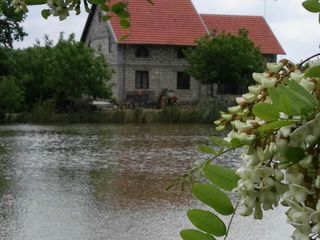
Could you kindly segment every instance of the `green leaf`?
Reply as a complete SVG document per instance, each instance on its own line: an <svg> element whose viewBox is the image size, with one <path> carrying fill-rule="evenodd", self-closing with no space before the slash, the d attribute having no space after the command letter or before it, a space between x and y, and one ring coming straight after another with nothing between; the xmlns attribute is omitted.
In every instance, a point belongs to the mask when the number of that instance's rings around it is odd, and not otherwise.
<svg viewBox="0 0 320 240"><path fill-rule="evenodd" d="M126 4L122 2L119 2L117 3L113 5L112 4L111 11L115 13L123 11L126 7Z"/></svg>
<svg viewBox="0 0 320 240"><path fill-rule="evenodd" d="M100 6L99 4L99 7L102 11L107 12L111 11L110 10L109 6L105 4L101 4Z"/></svg>
<svg viewBox="0 0 320 240"><path fill-rule="evenodd" d="M320 12L320 4L318 0L307 0L302 3L302 4L305 9L311 12L315 13Z"/></svg>
<svg viewBox="0 0 320 240"><path fill-rule="evenodd" d="M308 69L305 74L306 77L311 77L320 78L320 65L316 65L318 66L314 66Z"/></svg>
<svg viewBox="0 0 320 240"><path fill-rule="evenodd" d="M46 19L51 15L51 13L49 9L43 9L41 12L42 17Z"/></svg>
<svg viewBox="0 0 320 240"><path fill-rule="evenodd" d="M190 229L185 229L187 230L183 230L180 232L180 236L181 236L183 240L214 240L216 239L212 236L206 233L204 233L198 230Z"/></svg>
<svg viewBox="0 0 320 240"><path fill-rule="evenodd" d="M127 19L120 19L120 26L123 28L129 28L130 26L130 21Z"/></svg>
<svg viewBox="0 0 320 240"><path fill-rule="evenodd" d="M129 17L129 13L125 10L120 11L116 12L116 14L120 19L124 19Z"/></svg>
<svg viewBox="0 0 320 240"><path fill-rule="evenodd" d="M101 20L106 22L107 21L112 17L108 15L103 15L101 18Z"/></svg>
<svg viewBox="0 0 320 240"><path fill-rule="evenodd" d="M319 101L312 95L308 92L307 93L306 89L297 83L293 81L287 81L286 83L290 89L290 93L294 95L298 101L300 101L304 103L300 106L310 109L316 107L314 106L319 104Z"/></svg>
<svg viewBox="0 0 320 240"><path fill-rule="evenodd" d="M243 146L245 144L241 143L242 142L238 139L231 139L230 144L232 148L238 148Z"/></svg>
<svg viewBox="0 0 320 240"><path fill-rule="evenodd" d="M92 4L101 5L106 3L106 1L104 0L92 0L90 1Z"/></svg>
<svg viewBox="0 0 320 240"><path fill-rule="evenodd" d="M254 106L252 110L255 115L261 119L267 121L274 121L279 119L279 110L274 106L270 104L264 103L259 103L255 105Z"/></svg>
<svg viewBox="0 0 320 240"><path fill-rule="evenodd" d="M259 127L258 130L260 132L264 132L272 130L278 129L285 126L291 125L297 123L294 121L273 121L275 122L271 122Z"/></svg>
<svg viewBox="0 0 320 240"><path fill-rule="evenodd" d="M286 160L281 162L281 164L292 163L297 163L302 160L306 157L306 155L303 149L299 147L288 147L285 151L284 155L286 159Z"/></svg>
<svg viewBox="0 0 320 240"><path fill-rule="evenodd" d="M216 155L216 151L211 147L206 145L199 145L197 148L198 151L203 153L208 154Z"/></svg>
<svg viewBox="0 0 320 240"><path fill-rule="evenodd" d="M215 236L222 236L226 234L226 227L223 221L218 217L214 214L209 211L202 210L198 209L192 209L188 211L187 215L189 219L192 223L195 226L199 229Z"/></svg>
<svg viewBox="0 0 320 240"><path fill-rule="evenodd" d="M214 209L219 213L223 215L229 215L233 213L234 211L230 198L224 193L212 184L207 184L195 183L192 188L192 192L195 197L201 201Z"/></svg>
<svg viewBox="0 0 320 240"><path fill-rule="evenodd" d="M279 92L277 88L275 87L271 87L269 88L268 89L268 93L272 101L272 104L275 106L279 106L280 93Z"/></svg>
<svg viewBox="0 0 320 240"><path fill-rule="evenodd" d="M212 143L213 144L217 146L225 147L229 148L230 147L230 143L224 140L223 138L215 136L210 136L209 139Z"/></svg>
<svg viewBox="0 0 320 240"><path fill-rule="evenodd" d="M208 164L204 167L203 171L206 178L211 182L217 186L225 190L230 191L236 187L239 179L234 170L230 168L225 167L218 165L212 165Z"/></svg>
<svg viewBox="0 0 320 240"><path fill-rule="evenodd" d="M40 5L48 3L47 2L47 0L25 0L25 3L28 5Z"/></svg>

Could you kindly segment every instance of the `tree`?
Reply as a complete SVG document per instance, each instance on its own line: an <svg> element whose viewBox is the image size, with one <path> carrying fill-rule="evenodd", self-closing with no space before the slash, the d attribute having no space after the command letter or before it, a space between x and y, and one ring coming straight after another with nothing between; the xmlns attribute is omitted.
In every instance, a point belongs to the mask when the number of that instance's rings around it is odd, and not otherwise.
<svg viewBox="0 0 320 240"><path fill-rule="evenodd" d="M22 50L16 50L12 55L12 70L11 74L20 80L25 90L26 105L31 108L36 104L40 104L49 100L54 102L54 105L62 111L72 108L74 101L79 100L86 96L94 98L110 98L112 94L110 85L108 85L112 72L102 55L95 53L93 49L87 47L82 43L76 42L72 34L66 41L62 34L58 42L54 47L50 40L46 38L44 48L38 44L34 47Z"/></svg>
<svg viewBox="0 0 320 240"><path fill-rule="evenodd" d="M250 83L250 79L253 71L262 70L265 61L259 50L247 37L248 32L244 30L240 30L238 35L222 33L218 34L214 31L212 35L207 35L197 40L197 48L190 48L185 51L187 60L189 63L187 70L189 74L200 81L205 84L218 84L218 93L239 93Z"/></svg>
<svg viewBox="0 0 320 240"><path fill-rule="evenodd" d="M0 105L0 116L4 113L11 113L17 111L22 105L24 100L23 93L23 92L16 82L15 78L11 76L7 76L9 77L0 77L0 100L1 98Z"/></svg>
<svg viewBox="0 0 320 240"><path fill-rule="evenodd" d="M20 41L27 35L20 24L24 19L26 15L22 12L17 12L15 11L15 7L12 0L0 0L0 47L11 48L13 47L13 41Z"/></svg>

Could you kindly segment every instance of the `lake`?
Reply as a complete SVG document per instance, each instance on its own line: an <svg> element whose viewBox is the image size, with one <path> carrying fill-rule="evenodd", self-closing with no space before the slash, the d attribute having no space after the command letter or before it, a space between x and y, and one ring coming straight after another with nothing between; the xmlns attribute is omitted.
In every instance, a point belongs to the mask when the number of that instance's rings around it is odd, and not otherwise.
<svg viewBox="0 0 320 240"><path fill-rule="evenodd" d="M111 125L63 125L59 126L17 125L0 126L0 240L7 240L179 240L179 230L192 227L186 216L187 209L193 207L203 207L203 205L192 198L188 190L183 193L178 189L168 192L163 190L176 177L193 166L194 162L203 160L206 156L196 152L195 145L206 142L206 136L215 134L211 125ZM236 215L228 240L289 240L292 228L286 224L285 209L280 209L267 214L263 221L256 221ZM220 161L230 165L239 165L238 153L231 153Z"/></svg>

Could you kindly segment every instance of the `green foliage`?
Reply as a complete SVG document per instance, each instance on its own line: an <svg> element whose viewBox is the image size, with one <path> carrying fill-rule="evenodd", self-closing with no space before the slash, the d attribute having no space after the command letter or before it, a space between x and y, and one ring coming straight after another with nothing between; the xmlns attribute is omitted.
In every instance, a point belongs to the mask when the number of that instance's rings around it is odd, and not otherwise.
<svg viewBox="0 0 320 240"><path fill-rule="evenodd" d="M32 109L34 105L40 104L49 100L53 100L58 111L72 110L72 106L77 99L81 99L85 96L95 98L102 98L106 99L111 97L111 87L107 84L111 77L112 72L101 55L97 56L95 52L81 43L75 41L73 34L66 40L61 36L58 43L54 46L50 40L46 38L44 48L39 44L34 47L22 50L17 50L13 52L11 57L12 65L12 69L11 74L19 79L25 90L26 105L28 109Z"/></svg>
<svg viewBox="0 0 320 240"><path fill-rule="evenodd" d="M3 113L11 113L16 111L20 109L24 101L23 92L17 83L16 79L13 77L9 76L7 77L0 77L0 100L1 98L0 105L0 112Z"/></svg>
<svg viewBox="0 0 320 240"><path fill-rule="evenodd" d="M23 29L23 28L20 24L25 18L25 14L20 12L21 13L17 13L13 4L11 0L1 0L0 3L0 47L11 48L13 48L13 42L16 41L22 41L23 39L27 34Z"/></svg>
<svg viewBox="0 0 320 240"><path fill-rule="evenodd" d="M208 234L202 232L198 230L191 229L187 229L182 231L181 230L180 234L183 240L214 240L216 239L212 236Z"/></svg>
<svg viewBox="0 0 320 240"><path fill-rule="evenodd" d="M319 0L305 0L302 4L304 8L310 12L315 13L319 13L319 24L320 22L320 4Z"/></svg>
<svg viewBox="0 0 320 240"><path fill-rule="evenodd" d="M193 49L191 47L185 51L186 57L189 63L188 71L190 75L206 84L218 83L218 93L238 93L243 90L242 87L249 85L252 73L257 69L263 70L264 60L260 52L248 38L248 34L245 30L241 30L238 35L228 34L223 33L219 34L213 33L212 35L203 37L197 41L197 47Z"/></svg>
<svg viewBox="0 0 320 240"><path fill-rule="evenodd" d="M233 189L237 187L237 182L238 184L239 177L236 175L235 170L229 168L214 164L215 165L207 164L204 168L203 172L205 177L212 183L221 188L227 191L231 191Z"/></svg>
<svg viewBox="0 0 320 240"><path fill-rule="evenodd" d="M192 194L199 200L215 210L218 213L224 215L230 215L236 213L231 200L224 191L232 191L236 186L239 179L234 170L211 163L213 160L226 152L240 146L240 145L234 147L229 143L220 137L214 136L210 138L210 142L220 149L216 149L208 145L202 145L198 146L198 150L206 154L211 154L213 158L209 159L199 166L192 169L189 174L183 175L187 178L192 178L192 174L201 174L212 183L194 183L192 186ZM218 237L221 236L227 236L228 230L222 220L215 214L209 211L197 209L190 209L187 214L189 219L198 230L194 230L190 229L181 231L180 235L184 240L201 239L215 239L214 236Z"/></svg>
<svg viewBox="0 0 320 240"><path fill-rule="evenodd" d="M222 236L226 234L226 227L222 220L214 214L209 211L207 211L199 209L192 209L188 211L187 215L189 219L192 223L195 226L199 229L215 236Z"/></svg>
<svg viewBox="0 0 320 240"><path fill-rule="evenodd" d="M64 20L69 16L71 11L74 11L78 15L81 11L81 5L83 5L86 11L90 13L90 8L92 5L96 5L106 14L101 18L106 21L115 16L119 18L120 25L124 28L130 27L130 16L128 10L128 2L123 0L114 2L110 1L100 0L79 0L57 1L35 0L18 0L13 2L15 3L13 10L19 13L24 13L28 11L28 5L46 5L48 8L42 10L41 15L46 19L50 16L54 16L59 17L60 20ZM153 4L152 0L146 0L146 3Z"/></svg>

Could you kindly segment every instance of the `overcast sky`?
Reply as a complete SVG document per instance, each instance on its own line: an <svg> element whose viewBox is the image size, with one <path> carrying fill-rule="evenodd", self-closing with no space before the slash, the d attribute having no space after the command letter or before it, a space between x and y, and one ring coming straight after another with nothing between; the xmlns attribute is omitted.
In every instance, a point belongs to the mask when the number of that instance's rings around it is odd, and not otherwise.
<svg viewBox="0 0 320 240"><path fill-rule="evenodd" d="M257 15L264 16L287 54L285 57L296 62L306 58L316 53L320 52L320 25L318 22L318 15L307 12L301 5L302 0L193 0L194 5L199 13L227 14L246 15ZM49 35L51 39L56 40L60 32L71 33L75 33L78 40L81 35L87 16L85 12L78 16L73 15L66 20L61 22L56 18L50 17L45 21L41 16L41 9L44 7L31 7L28 16L23 24L25 31L30 35L22 42L14 44L17 47L28 47L34 44L36 39L42 39L45 34Z"/></svg>

